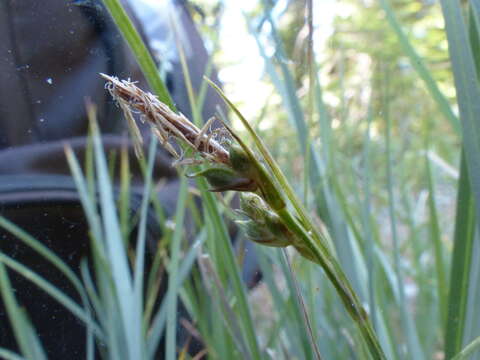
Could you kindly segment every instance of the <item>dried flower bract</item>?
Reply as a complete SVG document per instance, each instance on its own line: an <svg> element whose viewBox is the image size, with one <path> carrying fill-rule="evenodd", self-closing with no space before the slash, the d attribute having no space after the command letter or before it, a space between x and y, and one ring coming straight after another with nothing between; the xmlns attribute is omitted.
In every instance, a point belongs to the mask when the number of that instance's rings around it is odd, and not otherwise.
<svg viewBox="0 0 480 360"><path fill-rule="evenodd" d="M200 129L193 124L182 113L176 113L163 103L155 96L149 92L145 92L138 88L135 83L128 80L121 80L112 76L101 74L101 76L107 80L106 88L117 102L124 112L137 149L141 147L142 142L139 130L135 123L132 113L139 113L141 121L146 121L152 126L152 131L159 139L162 144L176 159L180 158L177 152L169 142L172 137L177 140L181 141L205 159L214 163L229 164L229 152L223 147L221 143L215 140L216 132L208 132L211 121L207 122L204 128Z"/></svg>

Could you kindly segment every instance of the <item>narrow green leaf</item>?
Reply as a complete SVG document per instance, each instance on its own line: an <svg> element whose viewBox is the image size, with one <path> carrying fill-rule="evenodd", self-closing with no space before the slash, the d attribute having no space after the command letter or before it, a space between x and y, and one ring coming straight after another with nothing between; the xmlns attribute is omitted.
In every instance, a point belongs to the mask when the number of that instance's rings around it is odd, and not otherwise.
<svg viewBox="0 0 480 360"><path fill-rule="evenodd" d="M427 181L429 194L428 203L430 218L429 224L430 230L430 237L433 244L437 284L437 294L440 307L440 311L439 311L442 324L446 324L447 318L447 309L448 287L445 272L446 267L444 261L443 252L443 248L439 223L438 219L435 195L435 188L431 171L430 162L426 153L425 157L426 163Z"/></svg>
<svg viewBox="0 0 480 360"><path fill-rule="evenodd" d="M148 209L153 179L152 180L154 160L156 156L157 142L156 138L152 137L150 142L147 168L145 176L146 180L144 186L143 198L140 209L140 219L137 231L137 240L135 254L135 261L134 280L133 284L135 296L135 307L138 314L142 314L144 301L143 297L144 287L144 272L146 239L146 232L148 213Z"/></svg>
<svg viewBox="0 0 480 360"><path fill-rule="evenodd" d="M268 9L265 18L269 23L276 51L275 56L282 75L278 74L275 66L265 51L265 47L260 42L261 35L253 30L253 26L249 23L250 32L255 35L259 51L265 63L266 70L282 98L292 123L295 127L296 132L301 148L303 156L308 159L309 179L315 198L315 203L319 214L331 233L332 237L336 239L334 244L341 264L360 297L364 298L364 287L359 278L355 258L351 251L351 238L345 221L341 215L338 202L327 185L330 177L325 166L316 150L313 146L306 146L309 142L307 128L295 87L293 77L285 61L286 57L282 41L276 29L276 25ZM320 109L320 121L324 124L329 123L328 117L318 89L317 94L317 105ZM296 197L286 187L286 194L288 198ZM329 148L326 153L332 154L331 142L328 142ZM280 183L285 186L280 174ZM328 238L324 238L325 243L329 243ZM304 210L298 207L299 214ZM322 234L316 234L320 239ZM329 134L329 129L324 133ZM335 182L335 176L332 177Z"/></svg>
<svg viewBox="0 0 480 360"><path fill-rule="evenodd" d="M72 299L50 283L34 272L18 262L0 252L0 263L4 264L24 277L33 283L48 294L55 300L63 306L79 319L85 323L90 325L94 330L96 335L100 338L104 338L102 332L98 326L94 322L89 313L83 309Z"/></svg>
<svg viewBox="0 0 480 360"><path fill-rule="evenodd" d="M73 271L65 264L65 262L48 248L23 230L5 218L0 215L0 226L7 230L19 240L34 250L64 274L67 279L72 283L84 301L87 298L83 287L80 281Z"/></svg>
<svg viewBox="0 0 480 360"><path fill-rule="evenodd" d="M131 214L130 211L131 179L131 175L130 171L128 151L126 146L122 146L120 154L120 191L118 204L119 210L119 214L120 222L122 229L122 234L125 242L127 244L131 226L130 218Z"/></svg>
<svg viewBox="0 0 480 360"><path fill-rule="evenodd" d="M298 302L291 293L294 289L287 286L289 290L287 294L279 288L275 280L275 266L278 262L280 269L288 284L292 284L291 277L292 275L287 266L281 252L273 249L266 249L263 246L255 245L255 248L263 276L263 281L267 284L273 300L275 309L280 309L283 316L278 322L277 326L282 328L287 333L286 340L292 350L292 355L300 358L311 359L312 355L308 342L308 336L305 331L305 327L300 325L302 322L302 313ZM278 347L281 337L273 337L273 333L268 345L275 341ZM271 255L272 251L277 256Z"/></svg>
<svg viewBox="0 0 480 360"><path fill-rule="evenodd" d="M154 61L142 39L119 0L103 0L104 3L119 29L133 52L141 69L154 92L158 95L159 99L170 107L175 112L175 107L166 86L160 77L159 72ZM109 74L108 75L114 76L118 74Z"/></svg>
<svg viewBox="0 0 480 360"><path fill-rule="evenodd" d="M178 270L180 258L180 248L182 237L184 233L184 220L187 196L187 182L185 177L181 177L176 213L174 218L175 224L175 229L171 240L170 249L169 280L169 284L167 292L167 308L166 341L166 349L165 354L167 360L172 360L176 359L176 342L177 312Z"/></svg>
<svg viewBox="0 0 480 360"><path fill-rule="evenodd" d="M412 67L416 70L420 77L424 82L428 91L439 107L440 110L457 134L461 134L460 122L453 112L448 101L438 87L436 82L428 69L424 63L423 59L419 56L415 49L412 45L400 24L391 5L390 0L380 0L380 3L385 12L387 20L398 37L400 45L407 56L409 57Z"/></svg>
<svg viewBox="0 0 480 360"><path fill-rule="evenodd" d="M304 342L310 346L307 347L309 355L317 360L321 360L322 358L320 351L314 337L310 318L306 308L300 288L297 280L293 271L285 249L281 249L288 269L290 283L289 288L295 291L296 297L297 302L302 314L302 319L301 323L305 329L305 334L304 338L306 338Z"/></svg>
<svg viewBox="0 0 480 360"><path fill-rule="evenodd" d="M2 359L9 360L25 360L25 358L9 350L4 348L0 348L0 356Z"/></svg>
<svg viewBox="0 0 480 360"><path fill-rule="evenodd" d="M231 334L231 338L235 346L242 355L243 358L247 360L251 360L252 356L246 345L244 338L241 333L239 317L234 312L232 307L227 299L226 288L224 288L218 275L215 271L211 259L208 257L199 258L199 263L202 275L204 278L204 283L208 286L207 290L212 298L218 299L221 307L224 322L227 329ZM216 292L212 292L214 286Z"/></svg>
<svg viewBox="0 0 480 360"><path fill-rule="evenodd" d="M29 359L34 359L36 354L31 343L30 344L29 334L32 330L31 325L28 321L25 315L20 308L14 296L14 291L12 287L6 270L4 264L0 260L0 294L3 300L8 317L10 321L17 344L22 354ZM0 257L4 255L0 253ZM43 355L42 359L46 359Z"/></svg>
<svg viewBox="0 0 480 360"><path fill-rule="evenodd" d="M377 331L377 311L375 295L376 261L374 254L374 249L375 245L372 233L371 214L372 212L370 176L371 178L370 153L370 136L372 116L371 115L371 109L369 109L369 113L367 117L367 127L365 132L365 136L363 154L364 170L363 174L364 180L364 188L365 198L362 205L364 206L362 220L364 230L366 246L366 254L368 277L368 290L369 308L371 309L372 323Z"/></svg>
<svg viewBox="0 0 480 360"><path fill-rule="evenodd" d="M199 249L205 241L206 237L206 232L204 228L200 233L195 241L193 242L179 267L178 274L178 280L176 285L176 289L169 289L173 292L178 293L185 279L189 276L198 253ZM153 357L157 348L163 333L166 321L166 319L168 300L164 299L160 308L155 315L148 334L148 353L150 357Z"/></svg>
<svg viewBox="0 0 480 360"><path fill-rule="evenodd" d="M464 159L462 155L461 177L459 188L455 238L455 245L452 266L448 321L446 332L446 359L450 358L461 350L464 339L465 323L470 267L464 267L470 264L474 238L472 225L480 226L480 222L474 220L474 214L480 214L480 160L478 156L480 149L480 125L478 121L478 114L480 114L480 90L478 84L478 75L476 71L475 58L471 48L466 25L463 17L461 3L456 0L441 0L442 9L445 20L445 24L460 114L462 124ZM464 197L468 195L470 187L474 199L473 204L475 211L468 206L470 200ZM469 177L462 179L462 174ZM463 229L458 228L463 225Z"/></svg>
<svg viewBox="0 0 480 360"><path fill-rule="evenodd" d="M207 186L204 179L198 179L198 183L202 192L202 196L211 225L215 232L218 236L215 240L220 251L225 265L224 268L228 272L233 288L233 292L238 303L237 311L239 317L242 321L243 328L253 359L261 359L261 354L253 323L252 315L248 304L245 286L241 278L239 269L236 265L236 260L226 226L219 211L214 195L206 190Z"/></svg>
<svg viewBox="0 0 480 360"><path fill-rule="evenodd" d="M479 350L480 346L480 336L476 338L462 350L455 356L451 359L454 360L465 360L467 359L477 351Z"/></svg>
<svg viewBox="0 0 480 360"><path fill-rule="evenodd" d="M407 352L412 358L420 360L425 358L411 314L408 311L404 285L403 280L403 274L400 262L400 252L399 241L397 231L397 222L395 206L394 187L394 176L392 166L393 162L392 158L391 139L391 121L388 110L388 106L384 104L384 116L386 123L386 152L387 158L386 162L387 166L387 183L389 218L392 235L393 245L394 267L396 278L396 285L399 296L399 301L401 325L407 340ZM386 96L388 99L388 91Z"/></svg>
<svg viewBox="0 0 480 360"><path fill-rule="evenodd" d="M132 280L125 247L123 243L120 225L118 219L113 193L112 185L108 173L108 168L98 128L95 119L91 118L93 143L95 154L95 160L97 173L97 177L104 232L105 236L106 253L112 270L112 277L115 288L116 296L120 309L120 317L122 321L128 356L133 359L143 359L141 315L136 311Z"/></svg>

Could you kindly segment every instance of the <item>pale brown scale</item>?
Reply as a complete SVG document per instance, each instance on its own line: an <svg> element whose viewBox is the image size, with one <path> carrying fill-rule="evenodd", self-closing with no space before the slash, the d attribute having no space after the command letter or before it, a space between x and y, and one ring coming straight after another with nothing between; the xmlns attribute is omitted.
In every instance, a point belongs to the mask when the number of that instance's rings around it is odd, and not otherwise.
<svg viewBox="0 0 480 360"><path fill-rule="evenodd" d="M122 101L129 105L130 109L134 111L142 114L142 118L146 120L157 130L156 134L165 146L166 140L172 136L180 139L207 159L218 163L229 164L229 152L218 142L213 138L215 132L211 132L207 133L212 120L211 120L200 130L182 114L173 112L168 106L159 101L157 97L150 93L142 91L133 82L125 80L121 81L114 77L103 74L100 75L108 81L106 88L117 101ZM172 148L167 149L171 152Z"/></svg>

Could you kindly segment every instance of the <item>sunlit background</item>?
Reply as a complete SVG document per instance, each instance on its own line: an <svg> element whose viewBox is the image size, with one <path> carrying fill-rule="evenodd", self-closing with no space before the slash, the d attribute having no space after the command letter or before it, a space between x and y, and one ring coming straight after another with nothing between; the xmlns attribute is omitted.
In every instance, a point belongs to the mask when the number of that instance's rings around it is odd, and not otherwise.
<svg viewBox="0 0 480 360"><path fill-rule="evenodd" d="M444 0L103 0L104 7L92 0L61 2L67 12L80 11L88 38L95 29L94 41L103 40L102 62L115 63L111 50L123 39L113 30L112 42L102 39L105 16L111 16L139 63L157 99L134 87L149 87L138 78L122 83L112 76L135 76L135 70L112 69L104 96L97 99L122 109L135 144L139 145L141 135L135 125L137 116L160 142L150 141L149 157L137 158L120 149L120 137L98 136L94 107L88 104L93 139L78 148L65 146L72 192L85 210L74 204L83 225L75 230L82 241L88 231L92 250L85 260L81 252L68 266L48 248L56 226L40 221L41 238L37 241L0 216L0 226L36 251L26 260L46 260L66 276L81 297L76 299L56 288L0 250L0 294L20 353L0 347L0 357L45 359L40 339L20 303L15 300L21 289L11 285L4 265L18 272L75 315L80 326L86 325L86 351L90 360L98 355L111 359L174 359L335 359L450 360L464 348L473 352L480 348L480 125L478 121L480 109L480 1ZM23 81L23 75L36 75L34 64L20 64L8 48L5 64L21 65L10 71ZM51 101L54 107L64 108L61 81L48 70L39 81L52 90L59 86L61 96ZM200 132L173 111L176 107L198 125L215 115L218 121ZM6 1L23 9L33 27L39 19L57 24L55 17L31 16L25 4ZM205 73L221 85L229 99L220 107L222 91L201 79ZM23 187L35 193L34 207L45 217L37 188L29 183ZM53 328L62 332L57 313L47 308L41 313L52 320ZM71 20L61 33L52 25L47 37L74 33ZM132 16L150 46L145 48L127 16ZM91 81L102 95L104 84L95 70ZM155 151L158 144L168 148L176 161ZM43 155L49 171L56 167L49 151ZM12 12L7 27L25 24ZM100 53L86 48L87 63ZM26 158L36 177L38 162ZM47 116L39 118L40 127L52 121ZM15 256L18 243L6 241ZM68 94L80 105L76 88ZM192 19L203 40L196 40ZM156 172L168 174L155 184ZM62 251L64 236L55 236ZM64 146L54 141L62 157ZM69 351L54 337L53 344ZM60 128L69 129L61 116ZM34 305L43 305L27 293ZM120 3L134 7L125 12ZM178 144L178 155L169 142ZM158 62L150 61L149 49ZM54 181L47 186L58 191ZM14 214L18 204L11 200Z"/></svg>
<svg viewBox="0 0 480 360"><path fill-rule="evenodd" d="M428 358L442 358L443 337L431 333L431 326L437 327L444 321L435 306L446 302L435 292L442 280L436 277L439 261L449 262L452 247L460 149L455 92L440 4L430 0L409 1L331 0L313 1L312 63L309 59L309 33L306 1L230 1L198 0L189 2L189 8L211 54L226 93L259 132L314 216L327 223L341 260L354 283L394 274L390 288L377 278L376 289L383 289L389 295L379 295L380 311L391 338L405 343L390 352L413 358L423 352ZM250 296L261 338L267 340L278 316L266 285L262 283ZM319 155L325 184L309 184L312 156L302 156L302 136ZM438 240L442 245L442 255L433 251L431 195L433 196L441 229ZM368 259L368 242L374 242L381 254L377 260L385 273L372 276L370 265L363 267ZM428 180L427 170L433 173L435 195ZM300 279L310 273L297 263ZM367 308L376 301L364 293ZM396 275L402 279L401 290L393 283ZM173 57L177 55L159 47L158 52ZM395 303L396 290L406 298ZM242 126L232 117L233 125L242 133ZM307 129L298 128L299 119L307 124ZM323 185L329 189L322 196L319 190ZM356 251L366 258L355 257ZM398 327L395 320L403 320Z"/></svg>
<svg viewBox="0 0 480 360"><path fill-rule="evenodd" d="M409 309L416 317L420 341L439 343L425 338L431 312L415 312L429 303L433 284L425 275L434 269L436 260L431 247L429 193L424 167L425 157L429 159L435 179L436 193L435 198L442 230L441 236L447 254L451 250L454 225L456 189L459 161L459 138L455 128L432 97L431 90L421 71L427 72L449 103L453 114L458 114L443 19L439 2L433 1L394 1L392 8L406 37L419 59L420 67L412 61L411 54L394 31L385 11L385 2L371 1L313 1L313 46L317 87L314 91L315 102L321 99L323 107L309 108L308 35L306 1L193 1L205 13L192 12L205 37L227 94L258 129L311 208L316 208L314 190L305 185L308 172L300 155L301 148L293 131L296 116L288 113L290 106L284 92L288 86L284 71L289 71L306 120L309 124L308 136L311 143L324 158L342 191L339 201L345 212L350 212L350 231L363 233L360 237L375 239L393 266L395 249L393 236L399 241L401 254L400 265L404 272L403 283ZM391 129L391 158L387 159L386 148L387 120ZM265 18L265 8L276 28L273 33L269 21L259 25ZM392 165L393 183L388 184L387 163ZM389 206L395 206L396 223L392 225ZM260 318L269 323L264 309L259 309ZM330 123L331 133L325 134L327 128L321 121ZM390 320L400 315L393 310ZM387 190L393 186L392 199ZM215 32L209 29L217 23Z"/></svg>

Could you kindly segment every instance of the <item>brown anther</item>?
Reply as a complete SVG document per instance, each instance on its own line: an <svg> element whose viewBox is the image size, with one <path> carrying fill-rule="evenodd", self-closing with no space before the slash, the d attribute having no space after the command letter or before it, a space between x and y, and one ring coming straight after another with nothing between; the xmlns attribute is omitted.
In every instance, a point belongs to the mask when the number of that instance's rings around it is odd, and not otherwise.
<svg viewBox="0 0 480 360"><path fill-rule="evenodd" d="M142 118L149 122L154 129L156 129L155 133L160 139L162 143L166 147L166 139L173 137L181 140L199 153L199 155L207 159L218 163L229 164L229 152L209 134L205 134L207 129L200 130L181 113L176 113L152 94L141 90L132 82L128 80L120 80L117 78L103 74L99 74L108 81L105 87L110 93L114 99L127 105L131 111L140 113ZM168 150L172 152L170 147Z"/></svg>

